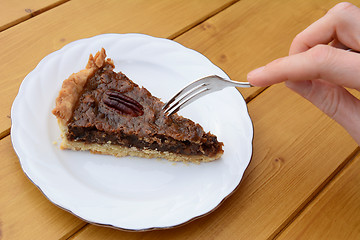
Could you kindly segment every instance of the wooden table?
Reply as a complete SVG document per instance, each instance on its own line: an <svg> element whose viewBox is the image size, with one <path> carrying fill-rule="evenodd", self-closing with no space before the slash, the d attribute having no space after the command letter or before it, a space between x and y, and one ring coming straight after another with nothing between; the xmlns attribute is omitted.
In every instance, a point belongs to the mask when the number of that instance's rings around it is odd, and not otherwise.
<svg viewBox="0 0 360 240"><path fill-rule="evenodd" d="M235 0L208 0L204 1L166 0L125 0L121 1L71 0L0 0L0 50L2 59L0 65L0 193L0 239L211 239L360 239L360 148L345 130L309 103L280 84L265 88L240 89L246 101L254 126L253 157L241 183L236 192L211 214L174 229L145 232L127 232L89 224L50 203L23 173L11 143L10 130L11 122L10 109L21 82L43 57L72 41L105 33L118 33L137 32L174 40L205 55L234 79L245 80L247 72L272 60L286 55L293 37L311 23L326 13L338 1L330 0L297 1ZM351 1L356 5L360 6L360 1Z"/></svg>

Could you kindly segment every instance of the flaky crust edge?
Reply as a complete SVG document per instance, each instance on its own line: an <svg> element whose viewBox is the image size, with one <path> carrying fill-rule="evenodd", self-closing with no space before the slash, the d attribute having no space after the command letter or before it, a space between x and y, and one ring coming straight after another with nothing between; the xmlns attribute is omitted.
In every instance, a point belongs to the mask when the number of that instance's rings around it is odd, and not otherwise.
<svg viewBox="0 0 360 240"><path fill-rule="evenodd" d="M94 57L91 53L85 69L73 74L63 82L62 87L57 98L55 102L56 105L52 112L57 118L60 124L64 125L68 122L72 115L74 107L76 103L79 98L82 91L88 78L92 76L99 68L103 67L106 62L113 65L112 60L108 59L105 60L106 56L105 48L102 48L101 51L97 52Z"/></svg>

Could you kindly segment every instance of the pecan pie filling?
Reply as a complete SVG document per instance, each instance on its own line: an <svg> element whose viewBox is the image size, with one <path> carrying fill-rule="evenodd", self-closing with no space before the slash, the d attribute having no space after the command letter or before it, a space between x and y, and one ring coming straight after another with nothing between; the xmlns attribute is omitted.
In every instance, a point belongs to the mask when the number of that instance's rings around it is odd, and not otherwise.
<svg viewBox="0 0 360 240"><path fill-rule="evenodd" d="M78 100L75 105L72 115L67 124L67 131L66 138L70 141L103 144L114 144L130 148L134 147L138 149L148 149L186 155L203 155L211 157L223 152L222 147L222 143L217 141L217 137L209 133L205 133L201 126L188 119L181 117L176 114L169 116L165 115L161 109L163 104L159 99L151 95L148 90L139 86L130 80L121 72L117 73L113 71L114 65L110 62L105 62L104 66L98 69L91 75L85 84Z"/></svg>

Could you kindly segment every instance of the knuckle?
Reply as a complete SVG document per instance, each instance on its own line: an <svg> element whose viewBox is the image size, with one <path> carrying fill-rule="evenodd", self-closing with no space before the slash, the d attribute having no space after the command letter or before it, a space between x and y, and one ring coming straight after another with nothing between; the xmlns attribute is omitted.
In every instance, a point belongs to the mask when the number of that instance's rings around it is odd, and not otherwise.
<svg viewBox="0 0 360 240"><path fill-rule="evenodd" d="M356 8L356 6L348 2L342 2L335 5L335 6L328 11L328 13L335 14L341 14L345 12L350 11L355 8Z"/></svg>
<svg viewBox="0 0 360 240"><path fill-rule="evenodd" d="M316 46L312 48L308 51L312 62L317 63L317 65L323 65L327 63L331 62L332 58L332 52L333 52L331 47L327 45L316 45Z"/></svg>
<svg viewBox="0 0 360 240"><path fill-rule="evenodd" d="M302 32L300 33L299 33L294 37L290 46L289 53L289 55L291 55L305 51L309 48L306 43L306 39L304 39L303 32Z"/></svg>
<svg viewBox="0 0 360 240"><path fill-rule="evenodd" d="M299 33L293 38L292 45L294 45L302 42L302 32Z"/></svg>

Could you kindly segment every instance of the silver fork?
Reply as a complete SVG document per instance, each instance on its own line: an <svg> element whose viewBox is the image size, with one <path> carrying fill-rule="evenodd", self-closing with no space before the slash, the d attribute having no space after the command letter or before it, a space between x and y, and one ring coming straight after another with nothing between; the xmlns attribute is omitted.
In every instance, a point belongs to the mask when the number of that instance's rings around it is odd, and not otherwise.
<svg viewBox="0 0 360 240"><path fill-rule="evenodd" d="M175 113L186 106L198 99L210 93L218 91L223 89L227 87L252 87L252 85L247 82L239 82L225 79L216 75L211 75L213 76L208 76L197 80L189 84L172 97L162 108L169 116Z"/></svg>

